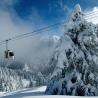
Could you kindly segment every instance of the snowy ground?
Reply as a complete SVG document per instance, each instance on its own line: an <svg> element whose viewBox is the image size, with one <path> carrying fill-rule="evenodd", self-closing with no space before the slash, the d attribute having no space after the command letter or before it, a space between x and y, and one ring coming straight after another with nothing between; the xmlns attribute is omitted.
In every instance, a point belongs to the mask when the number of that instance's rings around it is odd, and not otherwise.
<svg viewBox="0 0 98 98"><path fill-rule="evenodd" d="M45 95L44 92L46 88L46 86L41 86L43 87L36 88L34 89L30 88L19 90L9 93L0 93L0 98L90 98L88 97L82 97L70 96L66 96L62 95L64 96L59 95L55 96L56 95ZM92 98L98 98L98 96L96 97L89 97Z"/></svg>

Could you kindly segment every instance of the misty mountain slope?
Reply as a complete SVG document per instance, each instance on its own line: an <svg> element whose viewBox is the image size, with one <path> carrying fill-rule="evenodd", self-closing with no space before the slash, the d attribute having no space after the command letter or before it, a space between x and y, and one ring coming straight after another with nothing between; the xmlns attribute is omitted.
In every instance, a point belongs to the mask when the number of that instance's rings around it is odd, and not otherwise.
<svg viewBox="0 0 98 98"><path fill-rule="evenodd" d="M12 43L10 47L12 47L12 48L15 53L15 59L21 62L25 62L26 64L30 65L31 68L30 69L34 70L32 69L39 70L41 66L42 69L43 65L45 66L43 67L47 67L49 61L51 57L51 56L53 53L55 49L55 47L59 40L59 36L36 36L32 38L28 38L26 41L26 42L24 40L20 42L18 42L15 44ZM22 46L22 44L25 42L25 45Z"/></svg>
<svg viewBox="0 0 98 98"><path fill-rule="evenodd" d="M45 36L47 37L41 37L37 43L36 41L36 45L34 49L33 47L33 52L31 49L31 53L32 55L30 57L31 62L30 60L30 62L36 66L36 65L40 65L36 68L41 67L44 65L44 67L47 67L47 65L51 57L51 56L54 52L56 46L59 41L60 37L56 36L50 36L52 37L47 36L49 37Z"/></svg>
<svg viewBox="0 0 98 98"><path fill-rule="evenodd" d="M98 27L95 25L86 21L84 18L84 15L82 11L81 10L80 5L76 5L72 14L70 18L68 23L65 24L65 32L60 41L54 55L53 56L50 62L51 65L49 66L53 66L55 67L53 71L53 73L49 82L46 90L46 94L61 95L67 95L86 96L97 96L98 94Z"/></svg>
<svg viewBox="0 0 98 98"><path fill-rule="evenodd" d="M28 63L30 64L26 64L28 60L24 61L24 62L20 59L21 60L17 60L15 57L15 60L7 60L3 58L0 58L0 91L5 92L9 92L15 90L29 87L33 87L43 85L45 85L49 77L49 73L47 72L48 68L50 71L48 63L51 56L55 48L55 47L59 40L59 37L58 36L55 36L51 37L44 37L39 39L39 42L37 42L35 47L34 47L35 51L39 51L34 53L37 53L35 54L37 55L33 54L34 50L33 51L29 51L31 52L31 55L27 55L27 57L31 57L29 58L33 61ZM33 58L34 58L38 59L34 61ZM43 59L42 57L43 54Z"/></svg>
<svg viewBox="0 0 98 98"><path fill-rule="evenodd" d="M29 69L32 68L28 65L18 61L7 60L9 61L6 61L10 63L4 63L1 65L0 66L0 92L8 92L16 90L25 88L29 88L37 86L44 85L46 84L46 79L43 73L39 70L40 71L33 69Z"/></svg>

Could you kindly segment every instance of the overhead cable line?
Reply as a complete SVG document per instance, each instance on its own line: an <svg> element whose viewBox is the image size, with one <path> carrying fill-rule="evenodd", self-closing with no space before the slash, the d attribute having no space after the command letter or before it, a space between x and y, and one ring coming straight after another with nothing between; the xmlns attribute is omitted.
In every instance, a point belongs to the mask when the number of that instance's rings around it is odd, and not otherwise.
<svg viewBox="0 0 98 98"><path fill-rule="evenodd" d="M30 36L33 36L33 34L38 34L46 31L50 31L50 30L55 28L53 27L57 27L56 26L64 24L64 22L60 22L58 23L57 23L50 25L49 26L38 29L35 30L31 32L18 35L7 39L0 42L0 44L3 44L7 41L16 40Z"/></svg>

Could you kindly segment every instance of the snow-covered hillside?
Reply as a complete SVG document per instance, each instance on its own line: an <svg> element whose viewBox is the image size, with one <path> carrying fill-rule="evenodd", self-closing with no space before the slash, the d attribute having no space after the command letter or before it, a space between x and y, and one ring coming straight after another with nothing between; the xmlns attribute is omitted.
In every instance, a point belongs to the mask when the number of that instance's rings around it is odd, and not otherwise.
<svg viewBox="0 0 98 98"><path fill-rule="evenodd" d="M2 60L0 57L0 91L10 92L11 91L19 89L22 89L26 87L33 87L43 85L45 85L48 78L48 76L49 72L47 70L51 69L50 68L48 63L50 59L51 55L52 57L53 52L55 49L55 47L59 40L59 37L58 36L55 36L51 37L41 37L37 42L35 47L32 48L35 49L31 51L31 55L27 55L30 57L30 61L29 64L25 64L29 62L25 61L24 62L20 60L21 61L19 61L15 59L14 61L12 60L6 60L3 58Z"/></svg>
<svg viewBox="0 0 98 98"><path fill-rule="evenodd" d="M71 96L67 96L53 95L45 95L45 92L44 94L46 87L47 86L41 86L43 87L35 88L30 88L19 90L9 93L0 93L0 98L84 98L84 97ZM98 98L96 97L90 97L91 98ZM85 98L89 98L89 97L85 97Z"/></svg>
<svg viewBox="0 0 98 98"><path fill-rule="evenodd" d="M0 98L31 98L35 96L41 96L46 94L44 93L46 88L46 86L41 86L43 87L40 87L36 88L38 87L32 88L28 88L15 91L9 93L5 93L1 92L0 94Z"/></svg>

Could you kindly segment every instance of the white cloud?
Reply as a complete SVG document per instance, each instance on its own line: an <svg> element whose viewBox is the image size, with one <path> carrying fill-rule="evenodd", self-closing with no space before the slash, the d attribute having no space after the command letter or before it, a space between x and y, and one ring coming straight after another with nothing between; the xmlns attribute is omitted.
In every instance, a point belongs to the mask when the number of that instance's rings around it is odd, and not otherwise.
<svg viewBox="0 0 98 98"><path fill-rule="evenodd" d="M3 1L0 5L3 5L1 6L0 7L0 41L10 38L17 35L33 31L34 30L37 28L45 27L43 26L47 24L44 24L42 18L41 18L37 9L33 7L31 11L31 13L29 17L32 22L32 25L28 22L21 19L17 14L13 8L13 5L19 0L3 0ZM46 47L48 46L44 43L43 45L43 41L39 39L44 35L43 33L42 35L31 37L33 36L26 38L14 41L10 41L8 44L9 49L11 49L15 54L15 58L22 61L30 63L34 63L47 62L47 60L46 60L49 56L50 55L51 55L53 49L52 45L51 47ZM5 45L5 44L1 45L0 46L0 59L4 57ZM34 21L36 21L37 24L34 23ZM35 18L36 16L36 20L33 20ZM42 27L37 27L40 25ZM8 6L11 6L9 9ZM46 35L47 32L45 32L45 35ZM49 33L51 33L50 31Z"/></svg>
<svg viewBox="0 0 98 98"><path fill-rule="evenodd" d="M90 9L90 11L85 12L85 19L89 22L91 22L95 24L98 24L98 7L96 6L92 9Z"/></svg>

